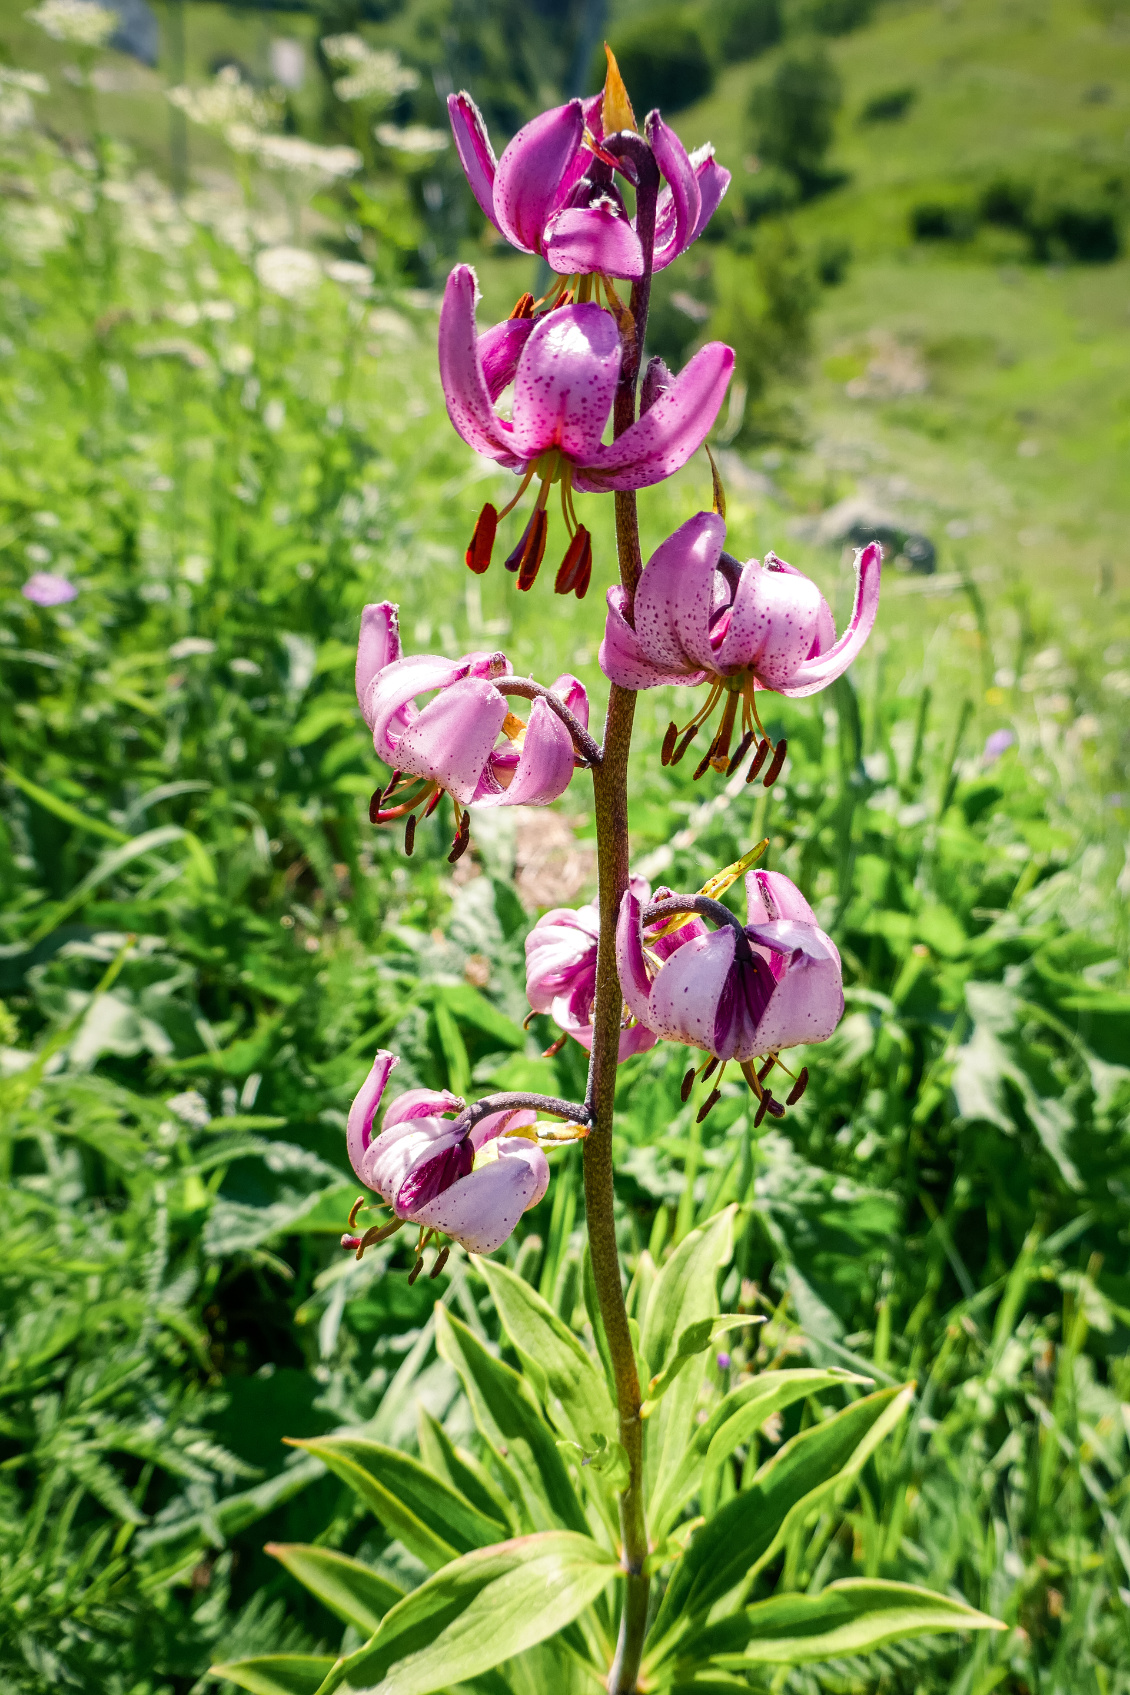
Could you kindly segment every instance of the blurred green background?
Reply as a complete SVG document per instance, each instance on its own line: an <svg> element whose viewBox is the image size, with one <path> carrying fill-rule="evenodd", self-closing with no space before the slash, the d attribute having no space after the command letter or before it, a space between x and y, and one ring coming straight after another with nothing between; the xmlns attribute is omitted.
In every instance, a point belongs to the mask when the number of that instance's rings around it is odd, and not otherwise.
<svg viewBox="0 0 1130 1695"><path fill-rule="evenodd" d="M849 1500L763 1581L809 1590L854 1571L950 1587L1009 1622L1006 1635L779 1674L773 1689L1088 1695L1130 1691L1130 1285L1126 1261L1130 1170L1128 434L1130 15L1125 6L1029 0L723 0L682 8L424 0L288 11L185 1L157 7L159 62L55 41L15 6L0 21L0 888L0 1208L0 1670L5 1689L184 1694L209 1687L208 1664L266 1650L338 1648L342 1629L262 1551L267 1541L319 1538L416 1582L411 1560L322 1468L281 1441L350 1423L411 1448L421 1405L473 1447L468 1410L432 1342L436 1294L491 1340L499 1324L467 1257L409 1289L399 1238L358 1264L336 1247L355 1188L344 1152L344 1115L378 1044L400 1053L399 1086L583 1088L583 1057L540 1018L524 1032L522 939L539 910L591 897L594 861L583 776L550 812L484 814L454 876L446 805L418 832L414 857L367 823L368 796L383 779L351 695L359 608L392 597L411 650L496 646L545 681L571 667L603 707L596 653L613 563L609 503L580 497L598 555L585 603L466 573L461 559L479 506L513 488L451 432L435 372L436 305L451 263L476 265L486 326L538 281L535 263L503 249L470 198L443 130L445 93L468 86L486 112L497 149L539 107L597 87L607 35L640 115L657 99L689 147L712 141L734 181L710 232L657 282L648 344L675 366L715 335L736 347L737 379L714 435L738 557L774 550L819 579L841 624L851 606L851 544L879 530L888 550L878 628L849 680L766 719L791 752L772 794L659 766L659 741L689 693L640 698L632 862L653 880L694 888L765 834L842 948L848 1011L797 1110L756 1130L735 1086L701 1127L678 1098L685 1055L661 1049L624 1065L616 1165L628 1271L735 1199L744 1211L725 1299L770 1317L733 1370L792 1355L919 1381L914 1419ZM272 107L272 130L363 154L356 173L279 172L168 102L168 86L205 87L226 66ZM504 1252L582 1334L580 1168L560 1152L549 1194ZM343 101L320 41L352 30L407 72L397 93ZM704 455L639 502L646 550L710 499ZM36 571L63 575L76 598L43 608L21 592ZM755 1441L723 1486L735 1490L795 1422Z"/></svg>

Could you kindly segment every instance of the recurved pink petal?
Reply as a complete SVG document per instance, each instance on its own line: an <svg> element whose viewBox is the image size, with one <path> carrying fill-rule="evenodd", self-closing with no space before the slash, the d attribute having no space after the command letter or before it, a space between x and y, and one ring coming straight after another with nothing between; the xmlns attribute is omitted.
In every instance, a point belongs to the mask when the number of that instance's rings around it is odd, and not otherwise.
<svg viewBox="0 0 1130 1695"><path fill-rule="evenodd" d="M450 1185L441 1195L415 1211L413 1220L435 1228L454 1238L468 1251L483 1254L493 1252L510 1236L523 1212L539 1202L548 1187L549 1170L545 1155L535 1144L522 1138L500 1141L498 1157Z"/></svg>
<svg viewBox="0 0 1130 1695"><path fill-rule="evenodd" d="M635 594L634 609L635 632L644 654L655 664L671 671L688 671L717 668L709 637L709 622L713 606L714 576L725 538L725 522L718 514L701 512L685 522L656 549L643 572Z"/></svg>
<svg viewBox="0 0 1130 1695"><path fill-rule="evenodd" d="M837 950L823 933L806 924L780 922L748 927L750 941L784 955L785 965L760 1020L754 1052L761 1053L827 1039L836 1028L844 1012L841 968Z"/></svg>
<svg viewBox="0 0 1130 1695"><path fill-rule="evenodd" d="M363 1156L359 1173L366 1184L377 1191L391 1205L396 1206L397 1196L413 1169L452 1148L459 1138L452 1136L451 1121L435 1118L422 1118L410 1120L392 1127L385 1126Z"/></svg>
<svg viewBox="0 0 1130 1695"><path fill-rule="evenodd" d="M735 931L728 925L715 932L697 937L678 950L663 964L652 986L647 1025L660 1036L715 1052L715 1029L718 1004L734 962Z"/></svg>
<svg viewBox="0 0 1130 1695"><path fill-rule="evenodd" d="M521 128L507 146L498 164L494 182L493 205L498 226L512 244L528 252L542 253L541 235L550 215L557 209L565 181L580 146L584 125L582 102L578 99L543 113Z"/></svg>
<svg viewBox="0 0 1130 1695"><path fill-rule="evenodd" d="M817 637L823 598L814 582L800 574L788 574L768 569L751 559L742 569L733 604L728 628L717 652L717 667L725 673L752 667L761 683L772 690L790 683L799 665L805 660Z"/></svg>
<svg viewBox="0 0 1130 1695"><path fill-rule="evenodd" d="M579 974L589 977L595 968L596 946L599 934L599 919L594 907L583 907L578 909L553 909L542 916L527 935L525 943L527 997L534 1011L548 1013L555 1000L572 989Z"/></svg>
<svg viewBox="0 0 1130 1695"><path fill-rule="evenodd" d="M372 729L369 702L371 686L377 676L387 665L401 659L401 649L398 625L398 608L392 603L386 601L367 605L362 609L355 674L356 695L365 720Z"/></svg>
<svg viewBox="0 0 1130 1695"><path fill-rule="evenodd" d="M568 731L543 699L532 703L523 745L510 781L499 795L481 798L479 805L548 805L562 794L571 781L575 767L574 746Z"/></svg>
<svg viewBox="0 0 1130 1695"><path fill-rule="evenodd" d="M805 697L825 687L843 673L859 654L871 631L878 611L882 553L878 543L871 543L856 556L857 585L852 615L849 625L837 642L816 657L802 661L780 692L791 698Z"/></svg>
<svg viewBox="0 0 1130 1695"><path fill-rule="evenodd" d="M812 908L796 885L785 874L756 869L747 873L745 880L747 899L747 924L756 925L779 920L795 920L815 926L816 920Z"/></svg>
<svg viewBox="0 0 1130 1695"><path fill-rule="evenodd" d="M368 1075L351 1105L347 1120L347 1151L354 1171L363 1182L367 1181L362 1172L362 1161L373 1139L373 1125L389 1075L399 1062L398 1058L388 1051L379 1050Z"/></svg>
<svg viewBox="0 0 1130 1695"><path fill-rule="evenodd" d="M475 451L508 465L517 465L510 442L511 426L496 415L480 358L475 323L476 278L470 266L457 265L448 278L440 314L438 341L440 375L450 419L459 436Z"/></svg>
<svg viewBox="0 0 1130 1695"><path fill-rule="evenodd" d="M448 1091L439 1091L423 1088L402 1092L388 1107L383 1122L383 1128L388 1129L397 1124L424 1117L439 1117L449 1113L462 1111L466 1104L464 1100Z"/></svg>
<svg viewBox="0 0 1130 1695"><path fill-rule="evenodd" d="M582 726L587 729L589 722L589 703L586 689L579 679L571 674L561 674L551 686L552 693L559 697L572 714Z"/></svg>
<svg viewBox="0 0 1130 1695"><path fill-rule="evenodd" d="M662 268L689 246L699 219L701 194L698 177L681 141L672 129L665 124L657 111L652 111L645 120L645 132L662 175L668 185L670 200L670 216L665 218L665 241L661 250L657 217L655 268Z"/></svg>
<svg viewBox="0 0 1130 1695"><path fill-rule="evenodd" d="M506 319L478 337L478 350L488 393L492 402L496 401L503 391L515 378L519 358L534 327L533 319Z"/></svg>
<svg viewBox="0 0 1130 1695"><path fill-rule="evenodd" d="M635 632L627 622L623 610L628 602L627 593L617 585L607 590L608 610L604 635L598 653L598 662L603 673L609 680L624 688L638 690L669 684L697 684L705 679L705 673L687 673L680 668L659 666L646 656Z"/></svg>
<svg viewBox="0 0 1130 1695"><path fill-rule="evenodd" d="M617 922L616 941L617 969L623 998L633 1016L641 1022L653 1028L650 1013L651 981L648 974L642 946L641 927L641 904L629 887L622 898Z"/></svg>
<svg viewBox="0 0 1130 1695"><path fill-rule="evenodd" d="M487 1115L476 1124L470 1134L470 1141L476 1151L492 1140L496 1140L504 1131L533 1126L537 1121L537 1112L523 1108L522 1110L507 1110Z"/></svg>
<svg viewBox="0 0 1130 1695"><path fill-rule="evenodd" d="M474 1161L474 1147L465 1132L454 1132L447 1126L413 1162L392 1197L392 1205L399 1216L414 1217L419 1207L428 1203L470 1172Z"/></svg>
<svg viewBox="0 0 1130 1695"><path fill-rule="evenodd" d="M520 360L515 381L512 434L509 439L511 450L527 461L552 447L559 447L578 464L585 465L601 454L600 439L612 405L621 362L621 341L612 315L592 302L555 310L537 323Z"/></svg>
<svg viewBox="0 0 1130 1695"><path fill-rule="evenodd" d="M481 209L495 227L500 227L494 211L493 194L497 165L481 113L467 92L448 95L447 106L457 152L470 186Z"/></svg>
<svg viewBox="0 0 1130 1695"><path fill-rule="evenodd" d="M470 803L508 711L505 701L492 684L481 678L466 678L437 693L401 737L396 748L396 764L401 771L433 779L463 804Z"/></svg>
<svg viewBox="0 0 1130 1695"><path fill-rule="evenodd" d="M603 198L586 207L564 208L553 215L546 227L544 241L546 258L552 270L562 275L602 273L609 276L634 280L642 276L644 266L642 246L634 229L611 199Z"/></svg>
<svg viewBox="0 0 1130 1695"><path fill-rule="evenodd" d="M456 663L440 656L412 655L389 664L373 678L362 712L373 731L374 747L379 757L391 766L396 766L396 752L401 736L418 715L414 697L451 684L458 678L459 668Z"/></svg>
<svg viewBox="0 0 1130 1695"><path fill-rule="evenodd" d="M700 205L698 218L690 238L692 242L699 237L719 206L730 184L731 173L716 163L713 146L709 142L690 155L690 162L698 181L700 192Z"/></svg>
<svg viewBox="0 0 1130 1695"><path fill-rule="evenodd" d="M678 470L700 446L716 419L732 373L734 360L732 349L717 341L702 348L681 371L672 386L661 393L649 410L616 440L595 452L584 469L579 467L573 480L581 490L625 489L649 486Z"/></svg>

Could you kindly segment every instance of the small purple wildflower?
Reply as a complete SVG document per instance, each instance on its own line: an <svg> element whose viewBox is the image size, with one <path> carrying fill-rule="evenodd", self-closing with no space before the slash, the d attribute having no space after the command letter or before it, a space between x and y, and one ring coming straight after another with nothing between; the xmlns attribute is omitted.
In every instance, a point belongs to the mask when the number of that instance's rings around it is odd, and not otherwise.
<svg viewBox="0 0 1130 1695"><path fill-rule="evenodd" d="M1001 728L991 733L986 740L982 757L982 764L987 767L992 764L1004 754L1017 740L1016 732L1010 728Z"/></svg>
<svg viewBox="0 0 1130 1695"><path fill-rule="evenodd" d="M731 1355L727 1352L722 1351L717 1354L717 1364L719 1371L724 1372L729 1371L731 1364Z"/></svg>
<svg viewBox="0 0 1130 1695"><path fill-rule="evenodd" d="M26 599L42 607L54 606L68 602L76 598L79 592L76 586L64 577L51 572L37 571L24 584L21 592Z"/></svg>

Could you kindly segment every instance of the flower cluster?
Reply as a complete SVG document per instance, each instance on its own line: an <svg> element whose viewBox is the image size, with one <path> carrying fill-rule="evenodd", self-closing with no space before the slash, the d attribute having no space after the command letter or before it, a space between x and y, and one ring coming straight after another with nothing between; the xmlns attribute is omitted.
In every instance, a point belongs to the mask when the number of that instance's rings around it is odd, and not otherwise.
<svg viewBox="0 0 1130 1695"><path fill-rule="evenodd" d="M227 134L235 126L248 126L256 131L265 129L278 115L278 102L263 95L244 81L236 66L223 66L210 83L199 87L180 85L167 90L167 99L197 125Z"/></svg>
<svg viewBox="0 0 1130 1695"><path fill-rule="evenodd" d="M599 898L584 906L546 911L525 940L530 1013L551 1017L561 1032L549 1055L572 1038L592 1056L584 1105L533 1095L493 1096L470 1107L448 1093L414 1089L392 1104L376 1137L372 1122L395 1059L380 1053L349 1117L349 1151L357 1176L393 1209L392 1220L342 1239L359 1253L409 1221L421 1227L413 1275L433 1234L491 1253L544 1193L549 1174L541 1144L609 1129L616 1064L669 1041L704 1055L683 1077L684 1102L700 1080L711 1085L697 1112L701 1121L719 1099L727 1067L736 1065L756 1097L755 1124L799 1101L809 1076L781 1056L828 1039L844 1013L841 957L800 889L782 873L755 866L768 841L688 895L625 876L626 738L592 739L585 687L566 673L548 686L514 675L503 652L472 651L457 658L402 653L395 606L381 601L363 610L355 674L359 707L390 778L371 798L372 822L404 821L406 851L412 853L417 825L448 799L455 823L450 860L466 852L474 807L551 804L581 767L622 788L617 824L598 817ZM483 506L465 560L476 574L489 569L499 522L536 483L533 511L506 564L523 592L534 586L547 546L549 493L558 490L567 538L554 589L584 597L595 569L591 531L576 514L577 496L642 490L672 476L706 442L733 375L734 352L717 341L701 347L676 375L654 358L639 381L651 277L699 238L730 182L708 147L690 155L657 110L638 123L612 55L602 95L569 101L526 124L497 159L479 111L465 92L447 102L457 153L481 212L512 247L545 261L556 278L541 300L524 293L503 322L479 326L475 272L458 264L447 280L439 320L439 369L450 421L468 447L519 478L510 504ZM753 750L746 780L773 784L785 768L786 740L772 744L759 716L758 695L804 699L840 677L865 644L877 616L882 552L874 543L857 554L854 608L840 635L818 586L774 553L742 563L725 551L724 501L715 471L715 510L688 518L640 568L637 533L621 547L621 583L610 588L599 665L613 686L609 721L631 692L674 684L706 691L688 724L670 724L660 758L675 765L714 714L718 720L695 774L735 773ZM721 898L744 875L745 922ZM362 63L356 48L338 45L337 63Z"/></svg>
<svg viewBox="0 0 1130 1695"><path fill-rule="evenodd" d="M300 136L263 133L252 124L232 123L226 129L226 139L235 151L252 155L267 169L329 181L354 174L363 164L362 154L354 148L342 145L325 146L310 142Z"/></svg>
<svg viewBox="0 0 1130 1695"><path fill-rule="evenodd" d="M99 48L105 47L120 26L120 20L116 11L98 4L93 0L42 0L39 5L24 15L55 40L78 47Z"/></svg>
<svg viewBox="0 0 1130 1695"><path fill-rule="evenodd" d="M333 82L335 96L347 103L369 100L390 103L419 86L419 72L402 64L393 51L372 49L358 34L349 33L325 37L320 42L327 61L346 72Z"/></svg>

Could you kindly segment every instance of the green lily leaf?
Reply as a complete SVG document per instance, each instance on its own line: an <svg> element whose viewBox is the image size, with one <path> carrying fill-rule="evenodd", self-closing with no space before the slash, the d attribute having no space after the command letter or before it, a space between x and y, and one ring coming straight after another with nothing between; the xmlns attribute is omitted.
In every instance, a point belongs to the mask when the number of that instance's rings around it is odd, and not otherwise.
<svg viewBox="0 0 1130 1695"><path fill-rule="evenodd" d="M385 1614L403 1598L404 1591L357 1560L331 1549L299 1544L267 1544L265 1551L274 1557L300 1582L340 1618L366 1635L371 1635L378 1627Z"/></svg>
<svg viewBox="0 0 1130 1695"><path fill-rule="evenodd" d="M402 1452L359 1437L341 1435L295 1441L291 1444L307 1449L354 1489L390 1531L433 1571L469 1550L486 1546L497 1540L506 1527L478 1510L464 1496L431 1474L426 1467Z"/></svg>
<svg viewBox="0 0 1130 1695"><path fill-rule="evenodd" d="M440 1305L436 1307L436 1343L439 1354L455 1369L464 1387L478 1429L499 1460L505 1476L513 1478L526 1522L536 1531L564 1527L585 1535L588 1527L562 1455L529 1386L521 1376L491 1354L466 1326Z"/></svg>
<svg viewBox="0 0 1130 1695"><path fill-rule="evenodd" d="M224 1678L255 1695L314 1695L336 1663L332 1656L294 1655L277 1655L255 1657L211 1667L212 1675Z"/></svg>
<svg viewBox="0 0 1130 1695"><path fill-rule="evenodd" d="M674 1353L662 1371L650 1380L648 1397L641 1410L643 1416L648 1416L682 1370L693 1357L706 1351L710 1344L736 1328L763 1323L764 1317L753 1315L725 1314L707 1318L694 1322L680 1333Z"/></svg>
<svg viewBox="0 0 1130 1695"><path fill-rule="evenodd" d="M722 1652L711 1656L711 1668L740 1670L753 1663L790 1665L867 1652L893 1641L954 1630L1001 1631L1007 1626L961 1601L922 1587L896 1582L857 1578L837 1581L817 1595L784 1594L746 1608L737 1619L725 1621L721 1632L741 1631L749 1638L741 1652Z"/></svg>
<svg viewBox="0 0 1130 1695"><path fill-rule="evenodd" d="M371 1641L338 1666L325 1694L342 1682L381 1695L428 1695L476 1677L568 1627L618 1574L617 1557L588 1537L559 1530L517 1538L462 1557L434 1575L387 1614Z"/></svg>
<svg viewBox="0 0 1130 1695"><path fill-rule="evenodd" d="M499 1263L483 1260L480 1266L506 1332L531 1376L544 1382L547 1413L562 1435L583 1446L591 1446L591 1432L600 1431L611 1438L617 1427L616 1414L601 1371L575 1335L531 1285Z"/></svg>

